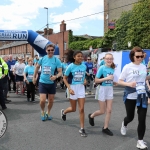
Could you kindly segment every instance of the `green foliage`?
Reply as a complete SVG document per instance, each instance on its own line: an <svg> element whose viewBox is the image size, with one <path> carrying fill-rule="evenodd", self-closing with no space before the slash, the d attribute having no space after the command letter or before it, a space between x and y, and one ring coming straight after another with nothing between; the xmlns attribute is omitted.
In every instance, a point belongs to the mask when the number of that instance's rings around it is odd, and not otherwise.
<svg viewBox="0 0 150 150"><path fill-rule="evenodd" d="M73 40L73 35L71 30L69 30L69 34L68 45L70 45L70 44Z"/></svg>
<svg viewBox="0 0 150 150"><path fill-rule="evenodd" d="M123 12L121 16L116 22L116 26L114 30L109 30L105 35L103 39L102 47L108 46L109 48L113 43L113 42L117 43L117 50L129 49L128 46L128 42L131 42L132 47L131 48L135 46L139 46L143 48L150 48L150 0L142 0L137 3L134 6L132 10L127 12Z"/></svg>
<svg viewBox="0 0 150 150"><path fill-rule="evenodd" d="M73 38L72 42L80 41L84 41L88 39L83 37L77 36L73 36Z"/></svg>
<svg viewBox="0 0 150 150"><path fill-rule="evenodd" d="M69 46L70 49L77 50L88 50L91 45L94 49L100 47L101 47L102 42L100 38L98 38L96 39L92 40L94 39L91 40L91 39L80 41L71 42Z"/></svg>

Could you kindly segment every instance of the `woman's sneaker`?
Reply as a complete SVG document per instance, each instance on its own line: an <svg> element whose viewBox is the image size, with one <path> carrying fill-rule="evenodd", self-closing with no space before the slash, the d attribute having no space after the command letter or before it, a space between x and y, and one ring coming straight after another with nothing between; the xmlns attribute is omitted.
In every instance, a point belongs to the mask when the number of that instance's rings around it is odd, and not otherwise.
<svg viewBox="0 0 150 150"><path fill-rule="evenodd" d="M89 120L89 124L92 126L94 126L94 118L91 118L91 114L88 115Z"/></svg>
<svg viewBox="0 0 150 150"><path fill-rule="evenodd" d="M86 134L84 129L80 129L79 132L82 137L87 137L87 134Z"/></svg>
<svg viewBox="0 0 150 150"><path fill-rule="evenodd" d="M47 112L46 114L46 119L48 120L52 120L53 119L52 116L50 116Z"/></svg>
<svg viewBox="0 0 150 150"><path fill-rule="evenodd" d="M124 120L122 123L121 130L120 130L122 135L126 135L127 129L126 125L125 127L124 124Z"/></svg>
<svg viewBox="0 0 150 150"><path fill-rule="evenodd" d="M46 117L45 112L43 112L45 113L41 112L41 120L44 121L46 120Z"/></svg>
<svg viewBox="0 0 150 150"><path fill-rule="evenodd" d="M63 121L66 121L66 114L64 114L64 109L62 109L61 112L61 117Z"/></svg>
<svg viewBox="0 0 150 150"><path fill-rule="evenodd" d="M103 127L102 132L110 136L113 136L113 134L108 128L104 129Z"/></svg>
<svg viewBox="0 0 150 150"><path fill-rule="evenodd" d="M137 143L137 148L142 149L147 149L148 148L146 144L147 143L142 140L138 140Z"/></svg>

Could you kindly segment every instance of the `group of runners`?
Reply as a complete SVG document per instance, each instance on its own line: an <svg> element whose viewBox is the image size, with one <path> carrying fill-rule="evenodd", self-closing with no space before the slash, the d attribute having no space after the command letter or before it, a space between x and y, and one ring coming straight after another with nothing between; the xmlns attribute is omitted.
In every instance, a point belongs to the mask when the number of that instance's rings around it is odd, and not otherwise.
<svg viewBox="0 0 150 150"><path fill-rule="evenodd" d="M137 127L138 136L137 147L141 149L147 148L146 144L143 140L146 128L146 116L148 103L147 102L147 98L145 86L145 81L150 79L150 76L147 76L147 72L146 67L142 62L144 57L144 51L139 47L134 47L131 51L129 56L130 56L131 63L125 65L120 75L118 83L113 82L115 68L115 64L113 62L113 56L110 52L106 54L104 60L104 65L100 66L95 77L95 81L98 85L96 91L95 98L98 99L99 106L99 110L89 114L88 116L90 125L94 127L94 118L99 115L106 114L102 131L104 133L111 136L114 134L109 129L109 123L111 115L113 99L113 85L120 85L125 86L124 98L123 96L126 111L126 115L122 122L121 129L121 134L126 136L127 132L127 125L132 121L134 117L135 108L137 105L138 119L138 129ZM84 124L85 116L84 112L85 96L85 86L87 83L86 78L90 76L90 71L91 71L83 61L83 55L81 51L75 51L69 50L66 54L66 58L67 64L63 73L63 80L67 88L67 97L70 102L70 107L61 110L61 117L63 121L66 121L66 116L68 113L75 112L77 104L78 103L79 112L80 120L80 127L79 132L81 136L86 137L87 135L85 131ZM51 44L46 46L47 55L40 59L36 67L33 78L33 83L35 83L37 74L41 65L41 74L39 84L40 101L41 111L41 120L43 121L52 119L51 111L53 104L56 91L55 84L55 80L61 76L62 76L62 66L60 60L54 56L54 46ZM45 111L45 103L47 93L48 95L48 100L47 111ZM58 72L55 74L55 70ZM90 57L87 58L90 59Z"/></svg>
<svg viewBox="0 0 150 150"><path fill-rule="evenodd" d="M137 131L138 135L137 148L143 149L148 148L146 144L143 140L146 128L146 117L148 104L147 99L147 91L145 88L146 80L150 80L150 76L147 76L147 71L146 66L142 63L144 56L144 51L139 47L135 47L131 50L129 55L131 63L125 65L120 75L119 80L117 83L113 81L115 69L114 59L112 53L106 53L104 60L104 64L99 67L93 78L93 64L90 60L90 55L87 59L86 64L83 60L83 55L81 51L74 51L70 50L66 53L66 57L63 65L60 60L56 57L54 55L55 46L52 44L47 44L46 49L47 55L43 57L38 61L34 67L32 58L28 60L28 66L23 65L20 58L18 59L18 63L13 66L13 71L16 75L16 93L19 86L22 92L23 82L23 76L27 86L28 91L27 96L28 102L31 96L31 101L35 101L34 95L32 95L34 89L37 82L39 69L41 69L41 73L39 81L39 92L40 96L41 118L42 121L51 120L53 119L51 112L56 92L56 80L61 77L63 77L62 84L66 86L67 97L70 103L70 107L61 110L61 117L64 122L67 118L66 116L68 113L75 112L77 104L78 103L80 126L79 132L81 136L85 137L87 136L84 125L85 117L84 108L86 91L85 88L88 83L89 85L89 90L86 94L93 94L92 91L93 83L97 84L96 90L95 97L98 101L99 109L94 112L90 112L87 115L91 126L95 126L94 119L95 117L103 114L107 114L105 116L104 125L102 129L102 132L108 135L113 136L112 131L108 128L112 110L113 98L113 86L121 85L125 87L123 98L125 106L126 112L125 118L123 119L120 131L122 135L127 135L127 127L130 122L134 119L135 109L137 105L138 120L138 124ZM45 107L46 99L48 99L47 110Z"/></svg>

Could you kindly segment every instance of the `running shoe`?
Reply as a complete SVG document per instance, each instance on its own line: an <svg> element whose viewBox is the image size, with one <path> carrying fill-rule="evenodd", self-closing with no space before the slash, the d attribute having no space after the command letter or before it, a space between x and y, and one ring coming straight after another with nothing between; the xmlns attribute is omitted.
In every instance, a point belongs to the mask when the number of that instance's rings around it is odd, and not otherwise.
<svg viewBox="0 0 150 150"><path fill-rule="evenodd" d="M88 92L86 92L85 95L88 95Z"/></svg>
<svg viewBox="0 0 150 150"><path fill-rule="evenodd" d="M122 135L126 135L127 129L126 125L125 127L124 124L124 120L122 123L121 130L120 130Z"/></svg>
<svg viewBox="0 0 150 150"><path fill-rule="evenodd" d="M41 112L41 120L44 121L46 120L46 116L44 111L44 113Z"/></svg>
<svg viewBox="0 0 150 150"><path fill-rule="evenodd" d="M30 98L27 98L28 103L30 100Z"/></svg>
<svg viewBox="0 0 150 150"><path fill-rule="evenodd" d="M86 134L84 129L80 129L79 132L82 137L87 137L87 134Z"/></svg>
<svg viewBox="0 0 150 150"><path fill-rule="evenodd" d="M66 121L66 115L64 113L64 109L62 109L61 112L61 117L63 121Z"/></svg>
<svg viewBox="0 0 150 150"><path fill-rule="evenodd" d="M32 103L35 103L35 100L31 100Z"/></svg>
<svg viewBox="0 0 150 150"><path fill-rule="evenodd" d="M113 134L107 127L105 130L103 126L102 132L110 136L113 136Z"/></svg>
<svg viewBox="0 0 150 150"><path fill-rule="evenodd" d="M46 119L48 120L52 120L53 119L52 116L47 113L46 114Z"/></svg>
<svg viewBox="0 0 150 150"><path fill-rule="evenodd" d="M91 114L88 115L89 120L89 124L92 126L96 125L94 123L94 118L91 118Z"/></svg>
<svg viewBox="0 0 150 150"><path fill-rule="evenodd" d="M149 147L145 144L147 143L142 140L138 141L140 140L137 141L137 146L136 147L140 149L147 149Z"/></svg>

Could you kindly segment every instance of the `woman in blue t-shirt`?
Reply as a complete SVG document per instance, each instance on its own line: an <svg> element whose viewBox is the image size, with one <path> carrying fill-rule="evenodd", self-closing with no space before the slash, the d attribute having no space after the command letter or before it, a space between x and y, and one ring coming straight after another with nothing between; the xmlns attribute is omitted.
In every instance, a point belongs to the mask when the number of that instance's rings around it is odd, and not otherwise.
<svg viewBox="0 0 150 150"><path fill-rule="evenodd" d="M78 101L80 117L80 122L81 130L80 128L79 132L81 135L81 136L85 137L88 135L85 133L84 126L84 112L85 94L85 89L84 85L86 82L85 78L86 68L85 64L82 64L83 56L82 52L80 51L75 51L72 57L73 59L73 63L72 63L68 66L66 70L63 78L64 82L67 87L70 94L70 102L71 106L64 110L63 108L61 111L61 115L63 120L65 121L66 119L66 114L71 112L75 112L76 111L77 99ZM69 81L68 79L69 77Z"/></svg>
<svg viewBox="0 0 150 150"><path fill-rule="evenodd" d="M26 84L27 90L27 100L29 103L30 99L31 97L31 102L35 102L35 84L33 82L33 75L35 70L35 66L33 64L33 60L34 59L30 58L28 60L28 65L25 67L24 72L24 80ZM37 80L38 76L38 74L36 78Z"/></svg>
<svg viewBox="0 0 150 150"><path fill-rule="evenodd" d="M109 123L112 109L113 95L113 81L114 75L113 77L115 65L113 62L113 55L109 53L108 52L105 56L105 65L101 66L98 70L98 71L96 75L95 82L97 83L101 83L101 86L98 86L97 89L97 94L95 96L97 100L98 98L99 104L100 109L91 114L88 115L90 125L93 126L94 126L94 117L97 116L101 115L106 113L105 119L104 126L102 130L102 132L108 135L113 136L113 134L108 128Z"/></svg>

